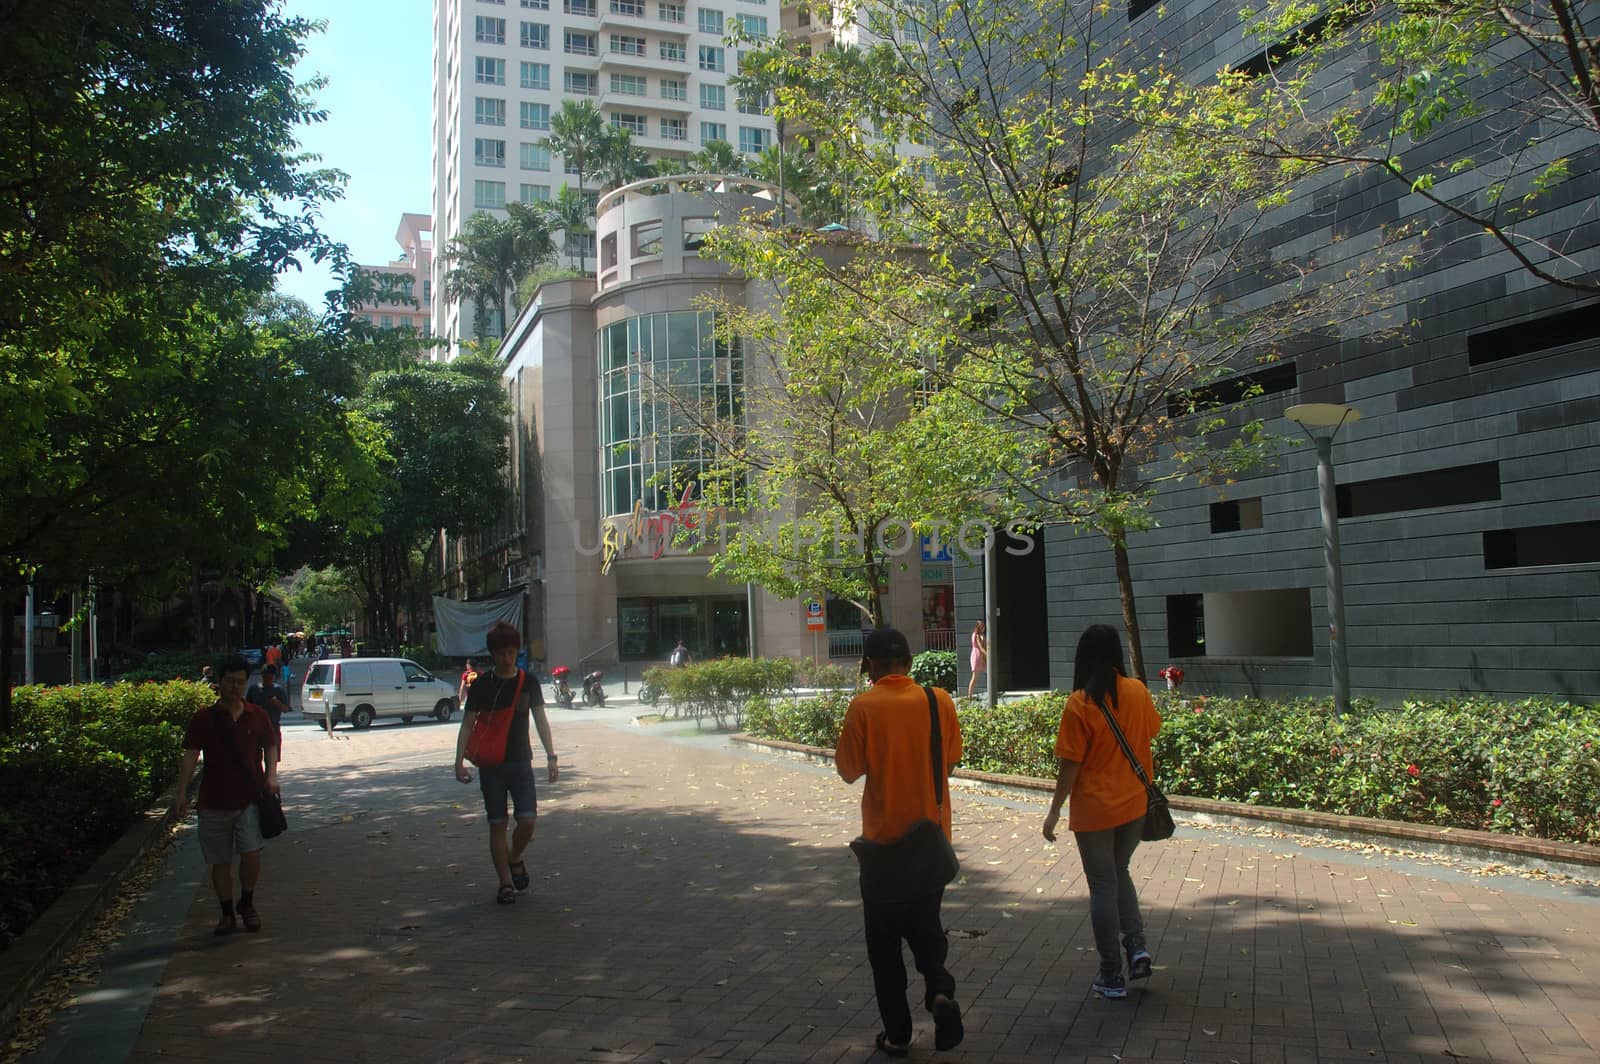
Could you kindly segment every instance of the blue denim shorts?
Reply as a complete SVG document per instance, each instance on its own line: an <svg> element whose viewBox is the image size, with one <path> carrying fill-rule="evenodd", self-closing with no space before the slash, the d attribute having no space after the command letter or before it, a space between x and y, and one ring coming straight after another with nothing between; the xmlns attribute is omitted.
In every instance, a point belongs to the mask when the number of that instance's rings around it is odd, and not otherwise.
<svg viewBox="0 0 1600 1064"><path fill-rule="evenodd" d="M530 819L535 816L537 800L534 773L531 760L504 763L498 766L479 766L479 780L488 819L491 824L503 823L508 819L507 800L509 795L517 819Z"/></svg>

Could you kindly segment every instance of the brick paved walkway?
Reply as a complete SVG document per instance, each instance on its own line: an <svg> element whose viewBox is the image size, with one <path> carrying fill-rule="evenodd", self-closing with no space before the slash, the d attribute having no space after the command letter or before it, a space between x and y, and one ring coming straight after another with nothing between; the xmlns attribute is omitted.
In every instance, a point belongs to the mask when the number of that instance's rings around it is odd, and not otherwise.
<svg viewBox="0 0 1600 1064"><path fill-rule="evenodd" d="M542 782L540 831L529 858L534 888L513 907L495 906L477 789L453 783L446 765L455 727L379 727L344 742L289 742L284 778L297 829L271 847L259 899L267 930L214 941L215 902L199 892L150 1008L133 1059L232 1061L867 1061L877 1029L847 840L857 832L859 795L824 768L710 742L554 714L564 776L554 787ZM1095 964L1082 873L1072 847L1047 847L1037 833L1042 810L957 792L956 830L966 870L944 906L968 1037L950 1061L1283 1061L1593 1061L1600 1057L1600 892L1455 874L1195 827L1139 851L1134 863L1158 970L1146 989L1115 1003L1088 994ZM931 1059L931 1027L919 1011L915 1058Z"/></svg>

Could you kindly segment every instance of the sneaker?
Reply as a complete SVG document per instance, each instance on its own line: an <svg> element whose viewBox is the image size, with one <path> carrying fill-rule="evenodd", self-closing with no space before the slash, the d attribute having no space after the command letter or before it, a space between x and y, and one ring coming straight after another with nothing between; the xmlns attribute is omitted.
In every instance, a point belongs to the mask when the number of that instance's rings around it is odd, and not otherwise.
<svg viewBox="0 0 1600 1064"><path fill-rule="evenodd" d="M262 927L262 921L254 907L239 909L238 915L246 931L253 933L259 932Z"/></svg>
<svg viewBox="0 0 1600 1064"><path fill-rule="evenodd" d="M237 930L237 923L234 914L226 914L221 917L214 929L214 935L219 936L229 935Z"/></svg>
<svg viewBox="0 0 1600 1064"><path fill-rule="evenodd" d="M1121 974L1111 975L1100 974L1092 984L1092 991L1107 999L1121 999L1127 997L1127 990L1125 980Z"/></svg>
<svg viewBox="0 0 1600 1064"><path fill-rule="evenodd" d="M1143 948L1132 951L1129 955L1129 970L1128 979L1133 980L1145 979L1151 976L1153 968L1153 959L1151 954Z"/></svg>

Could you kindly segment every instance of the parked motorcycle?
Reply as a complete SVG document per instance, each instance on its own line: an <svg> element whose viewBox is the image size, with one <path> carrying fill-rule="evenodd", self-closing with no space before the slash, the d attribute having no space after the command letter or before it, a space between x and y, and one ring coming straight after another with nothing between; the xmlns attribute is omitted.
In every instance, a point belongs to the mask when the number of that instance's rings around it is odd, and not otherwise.
<svg viewBox="0 0 1600 1064"><path fill-rule="evenodd" d="M586 675L583 680L582 694L585 705L597 704L604 709L606 696L601 685L603 671L597 669Z"/></svg>
<svg viewBox="0 0 1600 1064"><path fill-rule="evenodd" d="M573 692L569 685L568 680L571 669L566 666L558 666L551 670L551 675L555 701L564 708L571 708L574 700Z"/></svg>

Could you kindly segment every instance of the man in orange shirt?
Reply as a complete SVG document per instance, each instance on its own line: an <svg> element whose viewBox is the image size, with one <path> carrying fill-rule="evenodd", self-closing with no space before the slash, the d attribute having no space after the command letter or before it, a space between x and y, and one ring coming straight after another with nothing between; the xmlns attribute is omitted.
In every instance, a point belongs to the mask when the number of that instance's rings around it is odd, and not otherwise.
<svg viewBox="0 0 1600 1064"><path fill-rule="evenodd" d="M853 699L845 717L836 753L836 771L848 783L867 777L862 800L863 836L873 842L892 843L923 819L932 820L950 837L951 815L947 786L943 802L936 798L927 694L908 675L912 655L905 636L893 628L878 628L865 636L863 668L874 686ZM907 1056L913 1025L905 994L907 980L901 944L902 938L911 948L917 969L925 979L924 1005L935 1019L935 1047L941 1051L959 1045L964 1033L953 978L945 966L949 947L940 916L944 885L915 901L876 902L863 896L866 945L884 1030L877 1036L877 1047L888 1056ZM950 694L934 688L941 733L944 777L963 753L959 723Z"/></svg>

